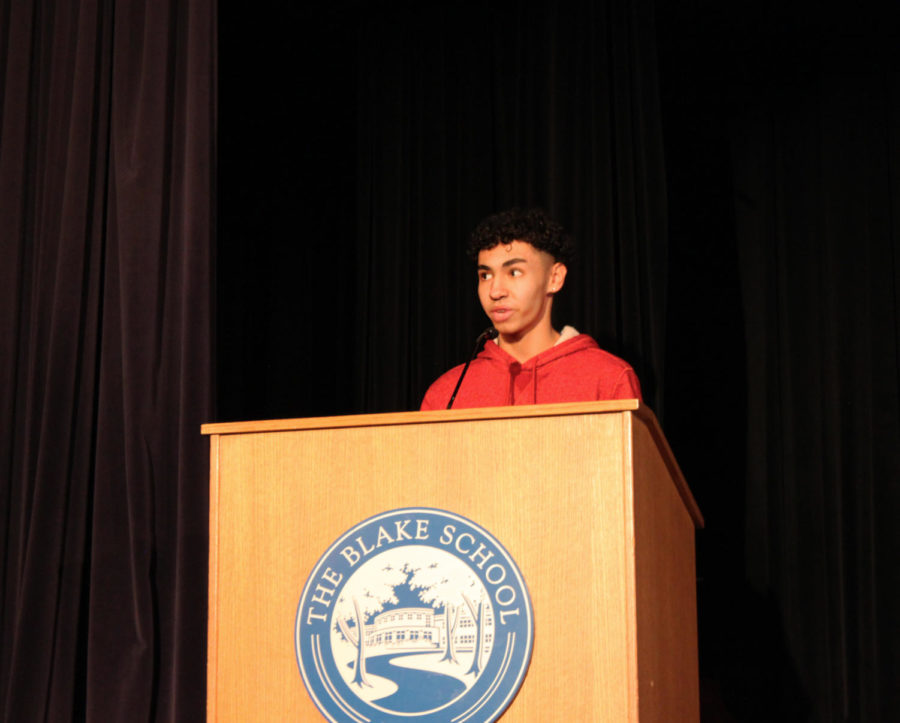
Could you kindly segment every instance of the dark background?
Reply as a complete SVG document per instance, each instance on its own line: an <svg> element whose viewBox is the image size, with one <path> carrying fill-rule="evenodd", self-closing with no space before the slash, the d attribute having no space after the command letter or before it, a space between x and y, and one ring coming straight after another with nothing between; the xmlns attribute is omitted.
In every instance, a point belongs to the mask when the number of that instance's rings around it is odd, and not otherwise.
<svg viewBox="0 0 900 723"><path fill-rule="evenodd" d="M256 53L249 51L245 19L222 14L218 416L220 420L415 409L428 382L441 370L464 359L483 322L473 311L474 284L454 256L480 215L512 203L544 205L571 229L587 214L617 216L602 188L593 199L569 204L565 196L579 194L580 173L565 166L565 154L590 155L592 133L624 157L626 146L664 147L661 160L636 169L650 187L662 173L665 204L648 213L623 184L612 190L622 216L644 214L643 232L664 236L651 250L665 269L656 279L662 302L642 287L643 318L630 317L622 295L579 296L566 317L634 364L708 522L697 538L703 720L885 720L896 707L896 633L889 631L897 577L888 560L896 546L891 519L898 476L896 187L898 126L896 40L886 7L829 10L814 3L658 2L622 20L617 2L597 11L602 26L594 37L565 25L566 3L555 24L512 5L489 3L486 10L384 6L359 29L352 6L314 14L272 5L285 22L278 30L263 22ZM359 84L372 82L384 93L404 74L415 75L440 45L447 67L423 73L445 98L475 105L475 113L497 114L507 70L498 70L490 91L475 87L468 98L453 94L491 51L513 54L511 36L532 49L532 63L518 55L520 76L538 88L524 117L511 114L493 133L530 138L535 158L522 162L526 181L502 177L503 138L484 139L484 156L465 193L454 189L442 208L418 209L428 192L414 187L373 211L403 218L423 235L408 242L378 239L402 275L385 283L410 284L409 305L436 303L410 330L403 310L365 308L358 238L371 242L358 208L363 126L375 122ZM611 127L581 128L583 107L564 105L578 91L582 43L615 44L632 32L629 71L658 94L658 108L646 96L628 99L631 117L615 116L626 102L621 91L599 82L592 92L612 94ZM583 285L606 284L609 238L580 238L581 244L602 249L575 272ZM373 363L365 343L405 371L403 380L386 373L360 384L360 365ZM433 260L427 283L446 284L437 300L406 274L419 253ZM410 135L424 144L453 145L455 128L447 122ZM397 117L431 116L412 79ZM367 56L371 34L402 57L395 68L380 65ZM376 313L383 326L381 346L359 334L356 315ZM543 62L563 65L569 56L579 57L571 78L544 72ZM597 172L616 177L616 152L606 159L590 156ZM318 37L296 44L296 26L312 20ZM389 133L381 134L387 153L413 153ZM577 304L617 305L616 312L592 316ZM620 80L612 60L596 67L606 80ZM594 226L630 243L620 223ZM272 99L285 92L296 100L287 114ZM631 343L643 324L657 344ZM635 116L657 114L632 138ZM572 136L573 149L560 144L555 122ZM265 152L253 142L263 129L273 141ZM474 110L450 106L455 121ZM553 48L553 33L574 35ZM664 229L652 223L652 213L664 214ZM542 153L564 157L543 164ZM472 54L454 55L454 42ZM615 283L633 278L626 267ZM609 251L622 269L629 262Z"/></svg>
<svg viewBox="0 0 900 723"><path fill-rule="evenodd" d="M897 31L888 3L827 8L815 2L622 0L522 3L333 2L325 8L271 0L243 7L206 0L109 0L51 3L44 0L0 0L0 581L0 716L6 720L199 720L204 716L208 458L201 422L413 410L435 376L464 359L485 323L462 244L481 217L512 205L542 205L574 234L580 250L554 311L634 366L707 521L697 537L701 694L704 721L883 721L898 715L900 451L900 74Z"/></svg>

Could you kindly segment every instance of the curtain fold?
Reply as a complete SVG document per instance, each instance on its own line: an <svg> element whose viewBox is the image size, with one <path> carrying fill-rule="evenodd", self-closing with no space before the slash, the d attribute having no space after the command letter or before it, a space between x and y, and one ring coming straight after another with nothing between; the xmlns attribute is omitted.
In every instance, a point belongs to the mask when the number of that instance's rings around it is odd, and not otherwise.
<svg viewBox="0 0 900 723"><path fill-rule="evenodd" d="M899 198L894 180L900 164L899 76L879 65L862 63L862 67L827 68L786 88L776 83L734 125L736 223L747 339L747 408L746 569L749 582L758 593L776 600L786 647L812 720L886 720L900 703L896 690L900 641L892 622L900 588L896 566L898 497L896 481L900 478L900 325L897 216Z"/></svg>
<svg viewBox="0 0 900 723"><path fill-rule="evenodd" d="M2 122L0 129L0 321L4 347L0 365L2 504L2 602L0 634L0 709L5 720L200 720L205 707L205 646L207 458L198 425L212 417L212 310L216 104L216 4L212 2L108 2L3 2L0 47Z"/></svg>

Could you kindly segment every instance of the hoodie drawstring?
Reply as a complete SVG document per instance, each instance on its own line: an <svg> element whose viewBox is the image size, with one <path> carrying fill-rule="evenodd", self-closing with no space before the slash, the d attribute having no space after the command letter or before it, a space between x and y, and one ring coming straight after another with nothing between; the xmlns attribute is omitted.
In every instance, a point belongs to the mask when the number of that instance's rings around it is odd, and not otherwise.
<svg viewBox="0 0 900 723"><path fill-rule="evenodd" d="M508 397L507 404L513 406L516 402L516 382L520 374L524 371L530 371L532 375L532 380L531 384L532 392L532 398L531 403L537 404L537 372L538 368L535 364L528 370L523 369L522 363L516 362L511 362L508 367L509 375Z"/></svg>
<svg viewBox="0 0 900 723"><path fill-rule="evenodd" d="M513 362L509 364L509 388L507 405L515 405L515 382L522 369L520 362Z"/></svg>

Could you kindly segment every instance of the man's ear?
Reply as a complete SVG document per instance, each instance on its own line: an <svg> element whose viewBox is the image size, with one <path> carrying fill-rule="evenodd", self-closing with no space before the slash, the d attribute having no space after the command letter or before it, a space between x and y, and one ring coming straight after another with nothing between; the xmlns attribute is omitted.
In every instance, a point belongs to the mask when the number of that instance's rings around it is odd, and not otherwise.
<svg viewBox="0 0 900 723"><path fill-rule="evenodd" d="M548 292L553 293L560 291L564 284L567 272L567 268L562 262L555 262L551 268L548 285Z"/></svg>

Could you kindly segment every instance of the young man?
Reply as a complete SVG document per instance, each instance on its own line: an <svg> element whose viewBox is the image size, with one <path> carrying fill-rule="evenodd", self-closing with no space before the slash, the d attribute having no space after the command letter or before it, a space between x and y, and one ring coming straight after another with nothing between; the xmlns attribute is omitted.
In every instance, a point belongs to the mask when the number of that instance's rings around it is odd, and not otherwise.
<svg viewBox="0 0 900 723"><path fill-rule="evenodd" d="M631 398L641 399L639 382L632 368L624 361L600 349L592 338L568 326L559 331L552 327L551 314L554 297L563 287L572 250L571 244L561 228L538 209L513 209L488 217L472 233L467 252L477 264L479 300L499 335L493 342L489 341L471 364L453 403L453 408L476 407ZM423 410L446 408L463 368L462 364L441 376L428 389L421 406Z"/></svg>

